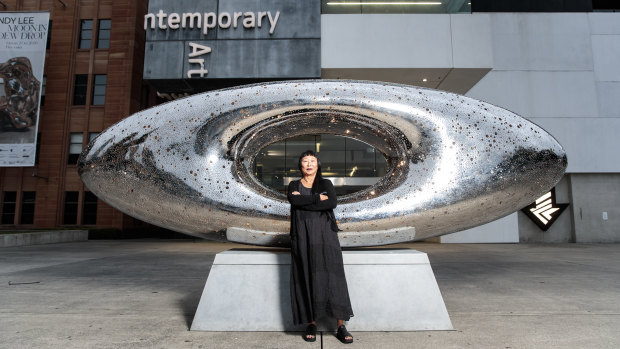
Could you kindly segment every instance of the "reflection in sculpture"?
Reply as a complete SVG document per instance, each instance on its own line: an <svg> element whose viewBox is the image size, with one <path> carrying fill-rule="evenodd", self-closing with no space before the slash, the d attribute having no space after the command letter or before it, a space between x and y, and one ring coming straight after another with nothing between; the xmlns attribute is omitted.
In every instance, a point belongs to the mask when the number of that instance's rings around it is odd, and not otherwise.
<svg viewBox="0 0 620 349"><path fill-rule="evenodd" d="M8 121L6 129L14 130L23 130L31 126L36 123L37 110L39 101L40 82L34 76L30 60L26 57L17 57L9 59L7 62L0 64L0 78L2 78L4 86L4 96L0 96L0 116L4 117Z"/></svg>
<svg viewBox="0 0 620 349"><path fill-rule="evenodd" d="M110 127L89 144L79 159L79 172L83 181L98 197L125 213L151 223L195 236L261 245L288 246L288 204L284 195L262 184L252 173L255 156L264 147L274 142L302 134L331 134L349 137L365 142L383 153L388 161L386 175L370 188L340 197L335 213L342 230L339 235L342 246L369 246L424 239L470 228L500 218L527 205L561 180L567 164L565 152L555 139L541 128L511 112L484 102L453 93L396 84L337 80L307 80L251 85L205 93L167 103L135 114Z"/></svg>

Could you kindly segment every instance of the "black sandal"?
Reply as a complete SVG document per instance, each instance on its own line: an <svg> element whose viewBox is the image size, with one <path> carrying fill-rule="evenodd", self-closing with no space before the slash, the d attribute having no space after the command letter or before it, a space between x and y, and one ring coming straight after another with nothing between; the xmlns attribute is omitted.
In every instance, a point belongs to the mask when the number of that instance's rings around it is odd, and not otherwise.
<svg viewBox="0 0 620 349"><path fill-rule="evenodd" d="M314 324L309 324L306 328L305 333L304 331L303 339L308 342L314 342L316 341L317 331L317 326Z"/></svg>
<svg viewBox="0 0 620 349"><path fill-rule="evenodd" d="M338 327L336 336L341 342L345 344L349 344L353 342L353 337L347 330L345 326L346 325L342 325ZM351 337L347 339L346 337Z"/></svg>

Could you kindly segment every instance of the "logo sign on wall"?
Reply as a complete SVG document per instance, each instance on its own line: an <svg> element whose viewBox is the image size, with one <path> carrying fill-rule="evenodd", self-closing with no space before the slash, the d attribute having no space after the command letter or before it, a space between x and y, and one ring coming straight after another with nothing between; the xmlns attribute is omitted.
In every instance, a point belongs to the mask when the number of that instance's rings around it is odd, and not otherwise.
<svg viewBox="0 0 620 349"><path fill-rule="evenodd" d="M1 12L0 17L0 167L33 166L35 162L37 136L44 63L49 23L49 12Z"/></svg>
<svg viewBox="0 0 620 349"><path fill-rule="evenodd" d="M164 91L180 90L185 91L194 86L200 86L200 80L211 79L243 79L320 78L320 0L274 0L266 1L244 0L189 0L183 1L151 0L143 23L146 34L144 78L157 87L162 86Z"/></svg>
<svg viewBox="0 0 620 349"><path fill-rule="evenodd" d="M558 204L556 201L555 188L552 188L550 191L543 195L530 205L522 209L522 212L526 214L531 220L539 226L542 230L547 231L551 226L568 206L568 204Z"/></svg>

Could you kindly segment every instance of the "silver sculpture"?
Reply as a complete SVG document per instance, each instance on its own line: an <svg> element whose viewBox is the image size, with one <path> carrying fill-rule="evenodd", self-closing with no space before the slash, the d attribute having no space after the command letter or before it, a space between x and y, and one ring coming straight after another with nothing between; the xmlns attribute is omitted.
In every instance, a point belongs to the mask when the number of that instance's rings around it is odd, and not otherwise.
<svg viewBox="0 0 620 349"><path fill-rule="evenodd" d="M288 245L289 205L284 195L262 184L253 174L253 163L258 152L267 145L291 137L306 134L331 134L349 137L365 142L383 153L387 160L387 174L371 187L342 197L335 212L342 231L339 236L343 246L369 246L424 239L469 228L492 221L524 207L552 187L561 179L567 164L565 152L552 136L536 125L502 108L457 94L396 84L355 81L307 80L251 85L205 93L167 103L135 114L110 127L89 144L80 157L79 172L84 183L100 198L119 210L145 221L194 236L260 245L283 246Z"/></svg>

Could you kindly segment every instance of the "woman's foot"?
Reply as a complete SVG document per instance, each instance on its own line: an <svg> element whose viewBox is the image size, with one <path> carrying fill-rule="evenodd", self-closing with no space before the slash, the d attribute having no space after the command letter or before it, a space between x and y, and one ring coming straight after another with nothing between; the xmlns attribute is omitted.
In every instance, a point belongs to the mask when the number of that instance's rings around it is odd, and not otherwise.
<svg viewBox="0 0 620 349"><path fill-rule="evenodd" d="M337 332L336 337L343 343L348 344L353 342L353 336L349 333L344 325L340 325L337 330Z"/></svg>
<svg viewBox="0 0 620 349"><path fill-rule="evenodd" d="M317 327L315 323L312 323L307 326L303 336L303 339L308 342L312 342L316 341L316 339Z"/></svg>

